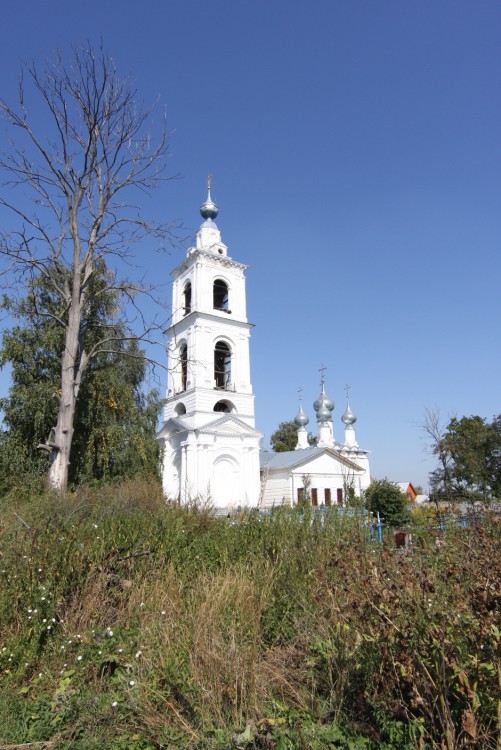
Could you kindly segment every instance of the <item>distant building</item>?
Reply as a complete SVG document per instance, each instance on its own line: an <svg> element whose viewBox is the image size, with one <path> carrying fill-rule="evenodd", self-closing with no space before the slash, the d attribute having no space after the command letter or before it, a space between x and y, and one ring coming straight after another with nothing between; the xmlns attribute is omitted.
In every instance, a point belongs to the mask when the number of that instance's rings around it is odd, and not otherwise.
<svg viewBox="0 0 501 750"><path fill-rule="evenodd" d="M157 437L163 451L163 487L166 497L185 503L196 500L207 501L219 508L246 507L270 507L281 503L294 504L307 496L314 505L343 504L349 495L359 495L370 483L368 452L359 448L353 426L356 420L348 403L342 419L345 426L344 442L334 440L332 417L334 403L325 395L324 374L322 370L321 395L314 404L318 429L317 446L309 447L305 426L309 421L301 407L295 421L298 426L297 450L284 453L259 452L261 435L255 428L254 399L250 378L249 338L252 326L246 318L245 265L231 259L215 221L219 209L212 200L209 182L207 198L199 210L204 220L196 235L196 246L188 248L186 259L172 271L173 283L172 324L166 333L168 338L168 379L163 425Z"/></svg>
<svg viewBox="0 0 501 750"><path fill-rule="evenodd" d="M406 495L409 502L413 503L417 497L417 493L412 483L408 482L396 482L397 486L402 493Z"/></svg>
<svg viewBox="0 0 501 750"><path fill-rule="evenodd" d="M350 496L358 496L370 485L369 452L360 448L356 440L354 425L357 418L353 413L348 402L342 420L345 426L344 442L337 442L334 437L332 415L334 404L325 393L324 376L322 373L321 393L314 406L317 417L317 446L309 446L306 426L309 421L300 403L299 412L295 419L298 429L298 442L294 451L276 453L271 451L261 451L261 490L260 505L265 508L281 504L292 505L308 497L313 505L344 505Z"/></svg>
<svg viewBox="0 0 501 750"><path fill-rule="evenodd" d="M421 504L428 501L429 497L424 494L418 494L411 482L397 482L396 484L402 493L406 495L409 502L416 505Z"/></svg>

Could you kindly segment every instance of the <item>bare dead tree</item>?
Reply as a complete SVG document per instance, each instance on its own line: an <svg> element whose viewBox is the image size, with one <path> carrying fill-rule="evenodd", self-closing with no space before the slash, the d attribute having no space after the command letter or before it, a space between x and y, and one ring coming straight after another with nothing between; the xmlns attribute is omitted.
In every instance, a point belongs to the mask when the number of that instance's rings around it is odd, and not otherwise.
<svg viewBox="0 0 501 750"><path fill-rule="evenodd" d="M0 167L7 176L0 197L0 205L14 217L15 229L0 236L0 254L5 261L0 273L4 286L14 294L34 288L32 280L42 277L60 303L59 312L39 309L37 313L49 316L64 329L60 387L55 395L58 405L57 423L43 448L50 452L49 481L54 488L66 490L75 410L82 379L90 359L115 347L118 329L122 339L155 340L155 333L165 327L165 320L145 320L139 302L145 295L154 296L154 288L141 279L121 278L123 271L135 274L134 249L146 236L154 239L161 250L171 238L173 226L146 221L135 202L135 195L143 196L163 180L168 145L164 121L159 137L154 141L149 129L151 110L142 108L130 78L120 78L113 61L100 45L96 50L89 45L72 51L71 60L66 64L59 53L40 70L34 63L22 65L17 104L13 106L0 99L0 111L9 132L10 149L0 156ZM114 325L104 328L88 348L85 335L85 315L95 293L112 297L118 310ZM92 284L95 275L102 271L103 263L108 270L106 286ZM32 93L43 107L30 109L25 98Z"/></svg>
<svg viewBox="0 0 501 750"><path fill-rule="evenodd" d="M426 408L423 422L421 428L428 443L429 452L437 458L438 466L430 475L431 482L435 491L434 494L441 493L449 503L452 498L452 483L451 469L452 460L444 436L446 425L442 424L440 410L437 406L432 408Z"/></svg>

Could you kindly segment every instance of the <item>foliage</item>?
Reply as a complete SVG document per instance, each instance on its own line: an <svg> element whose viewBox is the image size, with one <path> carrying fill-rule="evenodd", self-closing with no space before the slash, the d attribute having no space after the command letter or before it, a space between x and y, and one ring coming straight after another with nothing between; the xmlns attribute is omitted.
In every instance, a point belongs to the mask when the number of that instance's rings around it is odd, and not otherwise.
<svg viewBox="0 0 501 750"><path fill-rule="evenodd" d="M6 260L1 275L4 287L15 296L19 310L27 304L54 324L53 335L58 339L59 349L48 347L59 363L56 407L36 404L36 416L45 418L49 412L55 417L50 439L45 443L49 458L48 482L55 488L66 489L82 381L91 361L111 352L116 358L122 353L132 354L127 348L131 337L150 341L163 330L165 321L144 319L139 303L142 294L154 300L154 288L140 279L119 278L119 269L132 269L135 250L144 238L155 238L162 246L170 236L170 227L148 221L133 203L134 195L143 196L159 183L167 150L166 128L156 140L148 129L149 112L142 109L131 81L119 76L112 58L101 48L93 49L89 44L81 49L74 48L67 62L58 54L41 68L35 64L22 64L17 105L0 99L0 112L9 134L7 153L0 155L0 167L6 176L0 200L13 224L0 235L0 255ZM104 321L98 317L97 324L89 325L98 311L105 311ZM38 99L41 109L31 106ZM112 310L113 322L107 325ZM33 363L43 368L43 361Z"/></svg>
<svg viewBox="0 0 501 750"><path fill-rule="evenodd" d="M497 497L501 497L501 414L490 424L484 419L478 416L464 417L460 419L454 418L450 421L444 436L445 445L452 462L452 475L457 493L472 497L476 496L485 501L493 494Z"/></svg>
<svg viewBox="0 0 501 750"><path fill-rule="evenodd" d="M158 484L138 480L90 491L85 487L62 503L55 494L22 498L18 492L4 499L0 515L0 676L0 744L52 741L53 749L88 750L99 747L134 750L227 748L386 750L461 748L494 749L499 738L497 724L500 581L501 569L498 523L487 514L463 528L452 520L437 538L437 517L425 519L413 531L413 553L371 543L361 513L353 516L334 507L322 514L313 511L281 508L265 516L252 511L231 519L217 519L210 511L165 504Z"/></svg>
<svg viewBox="0 0 501 750"><path fill-rule="evenodd" d="M493 497L501 498L501 414L490 423L480 416L452 418L446 428L436 439L434 452L439 458L439 465L430 476L433 495L435 499L451 500L488 501Z"/></svg>
<svg viewBox="0 0 501 750"><path fill-rule="evenodd" d="M84 346L91 347L104 327L114 334L109 349L91 360L84 376L75 415L75 432L71 452L70 479L73 483L131 475L138 472L157 473L158 451L154 436L160 403L156 391L146 396L141 392L147 362L135 339L122 339L123 330L116 320L115 301L111 295L101 296L97 293L107 285L109 276L102 261L99 275L95 275L91 283L94 300L82 322ZM36 276L30 282L28 295L18 303L5 299L2 308L20 322L11 329L4 332L0 352L0 366L10 363L12 367L12 383L8 397L0 401L6 431L1 434L0 483L4 488L41 477L47 471L48 457L38 446L47 442L57 415L56 399L59 383L64 332L54 317L64 317L66 311L44 276Z"/></svg>
<svg viewBox="0 0 501 750"><path fill-rule="evenodd" d="M402 526L409 522L410 516L406 495L402 493L396 484L386 479L380 480L373 480L364 493L365 504L368 510L374 515L378 513L384 522L391 526Z"/></svg>
<svg viewBox="0 0 501 750"><path fill-rule="evenodd" d="M277 429L271 436L270 439L272 450L276 452L282 452L295 450L296 449L298 437L297 438L298 428L294 421L286 421L280 423ZM308 441L310 445L315 445L315 440L310 432L308 433Z"/></svg>

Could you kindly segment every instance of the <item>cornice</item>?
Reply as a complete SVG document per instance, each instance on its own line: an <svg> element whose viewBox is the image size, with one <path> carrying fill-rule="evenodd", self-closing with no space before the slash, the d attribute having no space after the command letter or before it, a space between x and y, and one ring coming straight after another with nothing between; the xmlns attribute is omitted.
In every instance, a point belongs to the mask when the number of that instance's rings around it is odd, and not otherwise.
<svg viewBox="0 0 501 750"><path fill-rule="evenodd" d="M256 325L251 323L246 322L233 318L229 315L225 316L192 310L191 312L176 323L173 324L163 331L168 337L172 331L177 329L179 332L193 326L197 320L202 320L221 323L242 329L250 330Z"/></svg>
<svg viewBox="0 0 501 750"><path fill-rule="evenodd" d="M219 265L228 268L235 268L243 271L247 269L248 266L233 260L227 256L223 256L207 251L199 249L196 249L186 257L171 273L172 278L176 278L180 275L199 259L204 259L210 261L216 265Z"/></svg>

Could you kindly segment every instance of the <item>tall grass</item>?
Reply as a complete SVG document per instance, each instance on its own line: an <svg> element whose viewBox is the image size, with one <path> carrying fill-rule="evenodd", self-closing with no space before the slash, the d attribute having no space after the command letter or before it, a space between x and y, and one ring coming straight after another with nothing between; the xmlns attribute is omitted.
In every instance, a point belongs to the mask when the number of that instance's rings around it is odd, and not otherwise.
<svg viewBox="0 0 501 750"><path fill-rule="evenodd" d="M165 504L158 485L141 480L60 497L4 498L0 516L0 741L7 745L51 741L51 747L78 748L328 748L496 748L498 735L500 554L498 526L494 519L465 529L452 525L442 535L432 517L421 521L410 553L372 543L360 518L330 512L324 516L282 508L266 517L250 511L235 519L216 519L208 510Z"/></svg>

